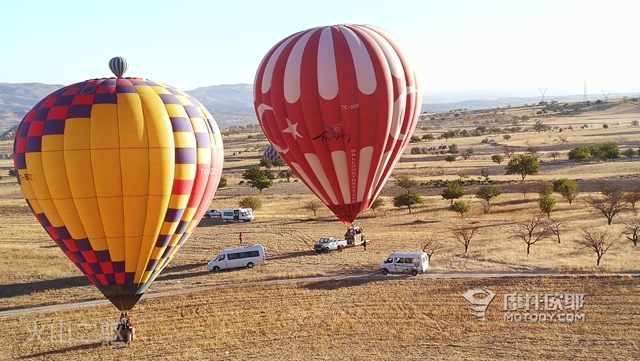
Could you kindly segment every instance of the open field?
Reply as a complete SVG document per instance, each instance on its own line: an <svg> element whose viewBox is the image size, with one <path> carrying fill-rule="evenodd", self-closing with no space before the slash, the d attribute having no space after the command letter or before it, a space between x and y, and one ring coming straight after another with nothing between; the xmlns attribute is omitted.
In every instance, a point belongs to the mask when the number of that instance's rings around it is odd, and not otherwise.
<svg viewBox="0 0 640 361"><path fill-rule="evenodd" d="M124 357L138 359L367 360L400 359L487 360L498 359L600 359L627 360L640 359L640 283L637 278L615 274L640 270L640 250L622 236L596 267L596 254L575 244L583 227L596 226L619 236L624 224L639 220L636 211L622 212L609 227L604 217L591 211L583 197L596 194L603 183L621 183L628 191L640 185L640 157L606 162L573 163L566 160L566 151L578 145L617 141L622 149L640 149L640 128L630 126L630 120L640 117L640 111L634 104L622 104L610 110L573 117L544 118L545 125L566 126L572 124L575 130L513 133L507 142L501 135L489 136L502 145L508 144L521 153L527 146L537 146L542 163L540 174L527 177L528 193L524 196L520 182L499 185L503 193L492 202L491 213L484 214L471 186L464 198L473 208L464 218L448 210L449 203L439 195L443 188L420 187L425 203L409 210L393 208L392 199L400 189L390 181L381 194L386 203L380 210L364 212L357 221L372 241L366 252L361 247L317 256L310 248L320 236L344 234L344 226L324 207L316 217L303 204L316 198L299 182L277 182L260 196L264 207L255 212L256 222L226 225L216 219L203 220L173 260L149 289L149 293L207 287L216 288L141 300L133 311L138 339L128 347L101 344L101 327L115 320L119 312L110 304L70 310L1 317L14 333L0 348L0 359L45 359L92 360ZM15 180L7 176L12 160L0 160L0 311L104 298L48 238L26 206ZM409 148L393 174L408 174L423 182L440 179L458 179L462 171L476 179L485 166L494 180L518 181L520 176L504 175L504 165L492 163L491 154L501 154L501 147L480 143L484 136L422 142L419 146L457 143L461 150L474 146L476 152L470 159L447 163L442 155L410 155ZM432 258L430 273L469 272L590 272L593 277L569 277L440 279L378 276L377 265L394 250L419 250L429 238L444 243ZM550 217L563 222L560 243L554 238L535 243L527 256L525 244L511 237L518 223L538 213L536 181L563 178L577 179L582 192L571 205L556 194L557 204ZM504 322L504 296L511 294L584 294L583 322ZM267 142L242 134L225 135L225 175L230 186L218 190L210 208L233 208L241 198L259 193L238 183L246 166L257 163ZM222 249L236 247L238 233L243 231L245 243L260 243L265 247L269 263L252 269L209 274L204 265ZM488 308L484 324L472 315L462 293L483 287L497 294ZM467 252L451 235L450 228L472 223L479 228ZM0 141L0 154L11 154L12 141ZM319 276L353 276L344 280L313 280ZM555 161L547 155L554 149L564 154ZM475 128L469 119L454 126ZM436 130L417 131L419 136Z"/></svg>

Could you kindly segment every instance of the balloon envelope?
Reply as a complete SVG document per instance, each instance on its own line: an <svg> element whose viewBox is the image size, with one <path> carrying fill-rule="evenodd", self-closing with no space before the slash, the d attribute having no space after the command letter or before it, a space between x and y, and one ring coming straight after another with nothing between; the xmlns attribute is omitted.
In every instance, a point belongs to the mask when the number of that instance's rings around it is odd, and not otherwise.
<svg viewBox="0 0 640 361"><path fill-rule="evenodd" d="M265 150L263 153L263 158L269 159L272 163L274 163L282 159L275 149L272 145L269 145Z"/></svg>
<svg viewBox="0 0 640 361"><path fill-rule="evenodd" d="M363 25L338 25L310 29L289 36L273 47L264 58L258 68L254 84L254 105L259 122L266 136L295 174L346 224L353 222L359 212L367 210L378 195L409 142L419 118L422 100L420 83L403 46L397 38L382 29Z"/></svg>
<svg viewBox="0 0 640 361"><path fill-rule="evenodd" d="M54 241L95 286L121 310L130 310L189 236L206 211L217 188L222 169L223 153L221 136L217 125L210 114L196 99L173 87L138 78L110 78L89 80L62 88L41 100L25 117L19 125L14 145L14 164L22 193L37 219Z"/></svg>

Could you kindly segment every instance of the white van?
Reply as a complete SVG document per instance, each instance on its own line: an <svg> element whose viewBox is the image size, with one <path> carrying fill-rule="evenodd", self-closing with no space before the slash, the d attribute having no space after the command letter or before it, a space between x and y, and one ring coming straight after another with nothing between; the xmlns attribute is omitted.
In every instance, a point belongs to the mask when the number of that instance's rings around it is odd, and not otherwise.
<svg viewBox="0 0 640 361"><path fill-rule="evenodd" d="M217 272L223 269L236 268L240 268L244 267L251 268L255 265L266 264L264 249L262 245L256 244L258 245L252 245L242 248L223 250L212 260L206 264L209 271Z"/></svg>
<svg viewBox="0 0 640 361"><path fill-rule="evenodd" d="M428 268L428 255L424 252L393 252L384 262L379 265L379 267L384 275L391 273L411 273L414 277L419 273L424 273Z"/></svg>
<svg viewBox="0 0 640 361"><path fill-rule="evenodd" d="M254 219L253 213L251 208L240 208L236 209L226 209L222 211L221 218L223 221L230 222L240 221L245 222L253 221Z"/></svg>

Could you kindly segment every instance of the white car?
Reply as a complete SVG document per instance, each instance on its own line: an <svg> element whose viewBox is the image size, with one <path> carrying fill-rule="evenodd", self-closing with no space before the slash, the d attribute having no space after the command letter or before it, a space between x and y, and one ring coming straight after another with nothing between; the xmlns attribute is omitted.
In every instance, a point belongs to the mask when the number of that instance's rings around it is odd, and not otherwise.
<svg viewBox="0 0 640 361"><path fill-rule="evenodd" d="M215 217L220 218L222 214L223 213L219 210L211 209L213 210L208 210L206 213L205 211L204 218L210 219L208 218Z"/></svg>

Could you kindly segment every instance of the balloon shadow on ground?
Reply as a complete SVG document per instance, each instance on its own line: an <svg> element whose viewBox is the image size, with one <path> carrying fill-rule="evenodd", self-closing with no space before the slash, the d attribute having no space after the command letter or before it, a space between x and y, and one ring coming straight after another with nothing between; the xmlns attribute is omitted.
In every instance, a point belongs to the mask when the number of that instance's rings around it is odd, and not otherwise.
<svg viewBox="0 0 640 361"><path fill-rule="evenodd" d="M292 252L281 254L277 256L270 257L267 259L268 261L273 260L279 260L288 259L306 256L314 255L317 253L314 251L310 250L308 251L300 251Z"/></svg>
<svg viewBox="0 0 640 361"><path fill-rule="evenodd" d="M395 275L392 277L382 278L381 276L370 274L355 277L351 277L347 279L343 279L320 281L309 283L303 287L312 290L335 290L344 288L355 287L361 286L368 283L379 282L383 282L386 280L392 279L396 280L399 278L409 278L413 276L409 275Z"/></svg>
<svg viewBox="0 0 640 361"><path fill-rule="evenodd" d="M0 298L8 298L17 296L28 295L34 292L37 292L51 290L59 290L69 288L89 286L92 284L83 276L78 276L74 277L70 277L47 280L29 282L6 285L0 285Z"/></svg>
<svg viewBox="0 0 640 361"><path fill-rule="evenodd" d="M90 343L80 344L77 346L68 347L61 349L41 352L29 355L26 355L18 358L19 360L23 360L45 358L52 357L56 358L56 355L64 354L71 351L88 350L95 349L101 347L108 346L108 343L104 344L101 342L96 343Z"/></svg>

